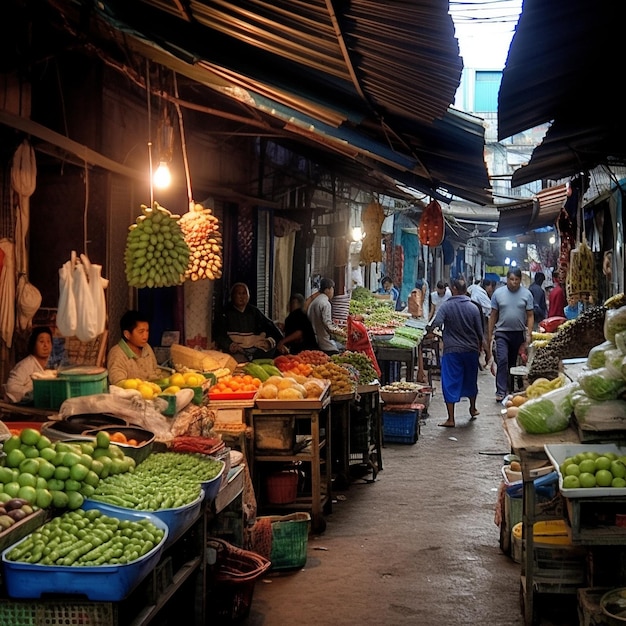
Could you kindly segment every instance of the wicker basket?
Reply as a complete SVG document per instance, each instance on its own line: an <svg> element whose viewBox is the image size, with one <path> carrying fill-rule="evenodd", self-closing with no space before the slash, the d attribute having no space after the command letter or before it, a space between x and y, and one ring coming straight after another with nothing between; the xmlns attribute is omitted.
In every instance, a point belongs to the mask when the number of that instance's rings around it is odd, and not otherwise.
<svg viewBox="0 0 626 626"><path fill-rule="evenodd" d="M381 400L386 404L411 404L415 399L417 395L417 391L389 392L384 391L380 390L380 396Z"/></svg>
<svg viewBox="0 0 626 626"><path fill-rule="evenodd" d="M207 542L208 560L212 564L211 552L215 553L215 563L209 566L210 585L209 583L208 611L211 616L211 623L220 623L227 624L246 618L250 611L256 580L270 568L271 561L253 552L236 547L223 540L215 538L209 538Z"/></svg>

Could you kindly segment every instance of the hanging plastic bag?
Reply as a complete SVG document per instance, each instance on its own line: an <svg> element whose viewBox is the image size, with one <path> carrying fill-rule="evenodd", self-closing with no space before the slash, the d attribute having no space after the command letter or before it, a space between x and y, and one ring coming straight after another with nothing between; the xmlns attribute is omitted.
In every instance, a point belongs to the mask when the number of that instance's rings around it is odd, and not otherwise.
<svg viewBox="0 0 626 626"><path fill-rule="evenodd" d="M77 323L77 315L76 304L73 287L73 261L69 260L59 270L59 299L56 323L58 329L62 336L67 337L71 337L76 335Z"/></svg>
<svg viewBox="0 0 626 626"><path fill-rule="evenodd" d="M42 297L40 291L33 285L29 282L27 276L23 274L20 277L18 282L16 300L18 326L20 330L26 330L31 327L33 318L40 306L42 301Z"/></svg>
<svg viewBox="0 0 626 626"><path fill-rule="evenodd" d="M75 299L77 324L76 325L76 337L81 341L86 342L91 341L99 335L96 318L97 317L85 269L82 264L77 264L74 270L73 285L73 290Z"/></svg>
<svg viewBox="0 0 626 626"><path fill-rule="evenodd" d="M81 254L81 259L86 269L94 314L94 320L96 336L100 335L106 329L106 302L104 289L108 284L108 280L101 277L102 266L97 264L91 264L87 256Z"/></svg>

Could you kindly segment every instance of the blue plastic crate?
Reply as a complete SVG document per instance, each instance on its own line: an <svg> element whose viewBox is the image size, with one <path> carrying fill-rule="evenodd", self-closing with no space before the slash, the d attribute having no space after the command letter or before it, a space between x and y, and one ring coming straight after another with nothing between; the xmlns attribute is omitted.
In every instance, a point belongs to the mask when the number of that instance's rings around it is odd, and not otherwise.
<svg viewBox="0 0 626 626"><path fill-rule="evenodd" d="M48 594L68 594L83 595L94 601L119 601L126 597L137 585L157 565L168 536L168 527L166 523L149 513L118 509L118 511L102 511L106 515L124 520L148 519L165 533L162 542L138 560L127 564L76 567L72 566L43 565L9 561L6 556L12 549L27 538L6 548L2 553L2 560L4 568L4 580L8 594L11 598L32 598L37 599ZM83 509L94 508L85 502Z"/></svg>
<svg viewBox="0 0 626 626"><path fill-rule="evenodd" d="M401 411L383 411L383 437L384 443L398 443L415 444L419 436L419 410L405 410Z"/></svg>
<svg viewBox="0 0 626 626"><path fill-rule="evenodd" d="M120 513L132 513L147 514L155 517L165 524L169 530L165 547L167 548L181 536L200 517L202 505L205 497L205 493L202 489L197 499L193 502L181 507L166 509L160 509L153 511L140 511L86 498L84 508L96 508L102 511L106 515L115 517Z"/></svg>

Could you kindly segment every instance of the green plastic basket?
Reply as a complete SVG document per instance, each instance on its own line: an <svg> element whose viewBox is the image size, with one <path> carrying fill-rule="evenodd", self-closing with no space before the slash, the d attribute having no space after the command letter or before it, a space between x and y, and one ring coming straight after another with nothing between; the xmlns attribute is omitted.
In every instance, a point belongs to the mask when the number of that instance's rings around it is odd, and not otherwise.
<svg viewBox="0 0 626 626"><path fill-rule="evenodd" d="M98 374L64 376L60 374L57 378L49 379L33 379L34 403L35 408L53 409L58 410L65 399L108 392L107 370Z"/></svg>
<svg viewBox="0 0 626 626"><path fill-rule="evenodd" d="M62 601L44 601L36 600L22 601L0 600L0 624L15 626L64 626L78 624L89 624L89 626L115 626L117 622L117 607L111 603L99 603Z"/></svg>
<svg viewBox="0 0 626 626"><path fill-rule="evenodd" d="M308 534L309 536L311 518L309 513L299 512L284 516L270 516L272 531L272 546L270 558L272 570L277 570L301 568L305 565L307 558Z"/></svg>

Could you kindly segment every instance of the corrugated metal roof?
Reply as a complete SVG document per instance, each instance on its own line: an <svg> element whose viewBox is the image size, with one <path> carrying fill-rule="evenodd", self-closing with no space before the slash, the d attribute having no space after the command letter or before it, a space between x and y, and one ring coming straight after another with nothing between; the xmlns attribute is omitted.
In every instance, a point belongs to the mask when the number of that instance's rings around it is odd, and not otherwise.
<svg viewBox="0 0 626 626"><path fill-rule="evenodd" d="M99 27L84 28L86 14L102 24L99 32L122 38L126 45L200 83L278 120L278 127L297 140L305 139L398 178L413 180L418 190L437 196L438 188L480 204L491 203L490 186L484 158L484 129L481 121L448 108L459 84L462 65L447 0L398 0L382 3L371 0L356 0L342 4L328 0L241 0L233 3L226 0L135 0L99 0L47 0L67 15L69 9L81 9L76 18L81 36L90 37ZM258 113L250 116L258 123Z"/></svg>
<svg viewBox="0 0 626 626"><path fill-rule="evenodd" d="M554 224L564 205L567 195L567 184L561 184L539 191L534 199L519 203L500 209L500 216L495 237L519 237L530 231Z"/></svg>
<svg viewBox="0 0 626 626"><path fill-rule="evenodd" d="M553 123L542 145L535 150L528 166L518 171L513 178L514 186L543 178L560 179L602 163L623 162L626 158L626 132L618 106L617 83L623 72L623 60L617 48L622 36L624 10L622 3L611 0L599 0L591 4L586 0L570 0L563 2L540 0L524 0L522 11L510 48L499 92L498 121L498 137L503 139L547 122Z"/></svg>

